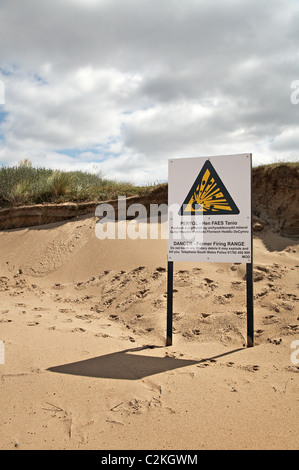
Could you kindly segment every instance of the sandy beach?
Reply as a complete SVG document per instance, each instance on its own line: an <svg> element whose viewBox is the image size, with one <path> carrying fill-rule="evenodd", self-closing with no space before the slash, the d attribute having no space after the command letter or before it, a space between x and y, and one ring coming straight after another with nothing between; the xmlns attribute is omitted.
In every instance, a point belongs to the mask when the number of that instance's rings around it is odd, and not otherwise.
<svg viewBox="0 0 299 470"><path fill-rule="evenodd" d="M68 222L0 232L0 339L5 345L5 363L0 366L1 409L0 450L52 449L152 450L253 449L299 449L298 366L292 343L299 339L299 305L298 301L299 245L288 239L264 230L254 242L255 348L246 348L246 310L245 265L211 264L176 264L174 282L174 327L173 346L165 348L167 288L167 240L98 240L95 235L96 218L88 215Z"/></svg>

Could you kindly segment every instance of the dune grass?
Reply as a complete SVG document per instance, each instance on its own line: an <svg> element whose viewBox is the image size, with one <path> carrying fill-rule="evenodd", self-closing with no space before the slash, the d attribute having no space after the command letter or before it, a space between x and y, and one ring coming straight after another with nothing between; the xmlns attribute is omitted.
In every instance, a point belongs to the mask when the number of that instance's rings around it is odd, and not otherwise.
<svg viewBox="0 0 299 470"><path fill-rule="evenodd" d="M271 171L271 170L276 168L279 167L285 167L283 166L289 167L289 168L298 170L299 168L299 161L295 161L291 162L283 160L281 160L275 163L265 164L259 165L253 168L264 168Z"/></svg>
<svg viewBox="0 0 299 470"><path fill-rule="evenodd" d="M120 195L125 196L132 196L141 192L142 188L136 186L131 183L121 182L105 179L100 174L96 174L80 171L63 171L40 168L34 168L29 160L25 160L14 167L4 167L0 168L0 207L4 207L48 203L78 202L93 201L97 202L116 198Z"/></svg>
<svg viewBox="0 0 299 470"><path fill-rule="evenodd" d="M104 178L100 173L96 174L80 171L62 171L43 168L34 168L29 160L25 159L18 164L18 166L10 167L5 166L0 168L0 208L37 204L52 203L77 202L98 202L115 199L119 196L126 196L143 195L158 184L139 187L129 182L119 182ZM295 170L295 173L299 172L299 162L291 162L279 161L281 162L265 165L257 166L253 168L254 173L263 167L265 172L270 172L276 168L287 166Z"/></svg>

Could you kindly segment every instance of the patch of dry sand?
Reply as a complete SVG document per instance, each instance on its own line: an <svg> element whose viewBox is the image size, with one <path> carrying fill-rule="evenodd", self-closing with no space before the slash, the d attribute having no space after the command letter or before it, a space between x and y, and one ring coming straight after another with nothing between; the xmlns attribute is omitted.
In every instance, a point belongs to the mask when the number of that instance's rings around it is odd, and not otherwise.
<svg viewBox="0 0 299 470"><path fill-rule="evenodd" d="M99 241L95 236L95 219L86 217L66 223L0 233L0 338L5 344L5 364L0 366L1 412L0 449L183 449L298 449L299 436L298 421L298 366L291 362L291 343L299 338L298 278L299 266L299 247L290 241L270 234L254 241L255 349L244 349L246 334L245 265L209 264L199 265L176 263L174 285L174 345L169 348L165 348L167 240L115 240Z"/></svg>

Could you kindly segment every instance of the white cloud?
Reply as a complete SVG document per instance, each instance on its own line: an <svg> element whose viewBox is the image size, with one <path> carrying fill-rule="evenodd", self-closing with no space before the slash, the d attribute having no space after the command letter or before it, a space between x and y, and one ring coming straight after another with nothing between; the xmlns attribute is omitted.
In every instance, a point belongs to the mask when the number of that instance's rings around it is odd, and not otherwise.
<svg viewBox="0 0 299 470"><path fill-rule="evenodd" d="M112 136L119 133L121 112L134 88L138 85L138 78L112 70L95 70L91 68L81 68L74 72L70 72L60 80L51 79L51 83L41 84L32 77L24 76L17 74L10 78L7 91L7 97L5 109L8 114L6 121L2 125L2 131L5 135L7 145L16 149L26 147L31 149L52 150L63 148L71 148L84 149L106 141Z"/></svg>

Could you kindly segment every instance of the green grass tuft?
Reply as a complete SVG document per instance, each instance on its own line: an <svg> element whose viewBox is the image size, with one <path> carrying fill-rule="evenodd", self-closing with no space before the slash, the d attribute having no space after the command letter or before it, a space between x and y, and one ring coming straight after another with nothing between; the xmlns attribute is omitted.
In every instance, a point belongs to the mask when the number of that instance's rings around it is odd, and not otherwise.
<svg viewBox="0 0 299 470"><path fill-rule="evenodd" d="M17 166L13 167L5 167L0 168L0 207L6 207L35 204L73 202L89 202L93 201L98 202L116 198L120 195L129 197L138 194L142 189L130 183L120 182L104 179L101 174L93 174L81 171L61 171L42 168L33 168L30 161L26 159Z"/></svg>

